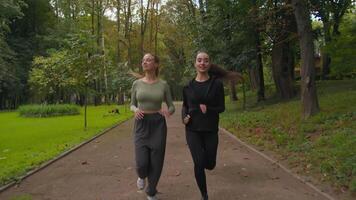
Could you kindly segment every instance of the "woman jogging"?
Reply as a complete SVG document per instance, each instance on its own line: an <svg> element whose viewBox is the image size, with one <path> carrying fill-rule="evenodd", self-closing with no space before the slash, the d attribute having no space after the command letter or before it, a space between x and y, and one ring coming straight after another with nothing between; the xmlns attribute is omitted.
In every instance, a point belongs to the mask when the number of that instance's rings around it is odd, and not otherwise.
<svg viewBox="0 0 356 200"><path fill-rule="evenodd" d="M174 113L175 109L172 100L171 93L168 84L158 78L159 70L159 58L147 52L142 59L142 65L144 76L133 83L131 91L131 109L135 114L134 134L135 152L136 168L138 176L137 183L138 189L143 190L146 184L146 177L148 183L146 190L148 200L156 200L157 186L162 171L164 160L166 143L167 129L165 117L168 117ZM163 101L167 104L168 110L160 108Z"/></svg>
<svg viewBox="0 0 356 200"><path fill-rule="evenodd" d="M215 169L218 143L218 134L219 114L225 110L224 93L223 83L219 78L228 77L226 78L233 77L235 73L231 73L217 66L210 63L209 55L205 52L199 52L196 57L195 62L196 76L188 85L183 88L183 97L182 120L186 128L186 138L192 157L194 164L194 168L195 178L203 200L208 200L208 195L205 170L206 169L210 170Z"/></svg>

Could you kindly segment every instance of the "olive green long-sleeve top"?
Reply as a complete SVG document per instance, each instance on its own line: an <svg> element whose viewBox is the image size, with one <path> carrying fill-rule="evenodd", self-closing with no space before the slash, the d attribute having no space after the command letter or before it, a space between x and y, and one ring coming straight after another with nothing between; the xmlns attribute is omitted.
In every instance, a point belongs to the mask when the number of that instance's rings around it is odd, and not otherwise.
<svg viewBox="0 0 356 200"><path fill-rule="evenodd" d="M145 111L156 111L160 110L163 100L167 105L169 114L173 114L175 112L175 108L173 104L172 96L168 85L165 81L159 80L153 83L146 83L140 79L133 82L131 90L131 104L130 108L134 113L139 109Z"/></svg>

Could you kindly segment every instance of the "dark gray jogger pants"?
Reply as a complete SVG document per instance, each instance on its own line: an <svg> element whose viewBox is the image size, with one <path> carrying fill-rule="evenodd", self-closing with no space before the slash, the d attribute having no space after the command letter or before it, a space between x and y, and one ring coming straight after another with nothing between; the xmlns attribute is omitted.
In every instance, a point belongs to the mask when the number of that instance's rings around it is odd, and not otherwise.
<svg viewBox="0 0 356 200"><path fill-rule="evenodd" d="M135 153L136 163L136 167L137 173L140 178L148 178L148 185L146 189L146 193L150 196L154 196L157 192L156 186L157 186L162 171L164 160L166 143L167 131L166 120L162 115L158 113L152 114L145 114L143 119L135 120L134 131Z"/></svg>

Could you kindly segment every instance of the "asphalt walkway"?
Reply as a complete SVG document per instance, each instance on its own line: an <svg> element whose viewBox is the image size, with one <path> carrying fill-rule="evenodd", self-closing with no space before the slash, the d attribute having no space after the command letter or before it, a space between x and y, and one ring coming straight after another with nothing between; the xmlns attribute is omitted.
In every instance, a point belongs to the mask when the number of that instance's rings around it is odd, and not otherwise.
<svg viewBox="0 0 356 200"><path fill-rule="evenodd" d="M43 169L27 178L18 185L10 188L0 194L0 200L13 200L17 197L30 197L34 200L135 200L146 199L145 193L137 191L136 184L137 177L135 172L132 134L133 120L129 120ZM324 200L328 199L277 166L259 155L225 133L220 132L217 166L215 170L207 172L207 176L209 196L211 200ZM166 156L163 172L158 187L159 192L158 197L162 200L199 200L200 196L194 177L192 160L185 139L185 131L180 119L179 105L176 113L168 121L168 134Z"/></svg>

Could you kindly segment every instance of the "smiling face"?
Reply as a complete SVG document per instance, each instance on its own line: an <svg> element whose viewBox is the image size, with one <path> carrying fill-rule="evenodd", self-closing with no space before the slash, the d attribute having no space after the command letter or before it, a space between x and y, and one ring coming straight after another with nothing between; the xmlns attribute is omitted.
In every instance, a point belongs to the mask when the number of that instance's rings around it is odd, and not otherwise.
<svg viewBox="0 0 356 200"><path fill-rule="evenodd" d="M195 67L197 72L200 73L207 73L209 71L210 67L210 60L208 54L204 52L201 52L197 54L195 62Z"/></svg>
<svg viewBox="0 0 356 200"><path fill-rule="evenodd" d="M158 63L156 63L154 56L150 54L145 54L142 60L142 63L141 64L144 72L146 72L155 71L158 66Z"/></svg>

